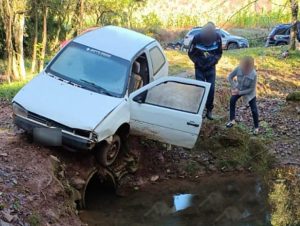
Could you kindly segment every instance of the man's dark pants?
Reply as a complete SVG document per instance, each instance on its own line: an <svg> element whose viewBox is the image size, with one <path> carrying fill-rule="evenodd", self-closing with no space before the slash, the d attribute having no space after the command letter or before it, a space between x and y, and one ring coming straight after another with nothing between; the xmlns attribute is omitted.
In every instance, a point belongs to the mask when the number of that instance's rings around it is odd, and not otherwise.
<svg viewBox="0 0 300 226"><path fill-rule="evenodd" d="M251 110L253 118L254 123L254 127L257 128L259 127L259 118L257 106L256 101L256 97L253 98L253 99L249 101L249 103ZM243 97L240 95L233 95L230 100L230 119L231 121L235 119L236 102L237 102L240 97Z"/></svg>
<svg viewBox="0 0 300 226"><path fill-rule="evenodd" d="M195 69L196 73L195 72L196 78L196 80L207 82L211 84L211 87L208 96L206 104L206 107L207 111L212 111L214 107L214 99L215 89L216 71L216 67L214 67L210 69L204 71L199 68L197 68Z"/></svg>

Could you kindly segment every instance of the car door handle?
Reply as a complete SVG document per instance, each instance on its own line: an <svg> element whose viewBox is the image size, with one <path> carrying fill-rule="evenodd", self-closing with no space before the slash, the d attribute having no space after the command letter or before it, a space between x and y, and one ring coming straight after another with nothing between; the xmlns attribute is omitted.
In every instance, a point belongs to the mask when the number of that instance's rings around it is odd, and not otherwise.
<svg viewBox="0 0 300 226"><path fill-rule="evenodd" d="M197 127L201 126L193 121L189 121L188 123L187 121L187 125Z"/></svg>

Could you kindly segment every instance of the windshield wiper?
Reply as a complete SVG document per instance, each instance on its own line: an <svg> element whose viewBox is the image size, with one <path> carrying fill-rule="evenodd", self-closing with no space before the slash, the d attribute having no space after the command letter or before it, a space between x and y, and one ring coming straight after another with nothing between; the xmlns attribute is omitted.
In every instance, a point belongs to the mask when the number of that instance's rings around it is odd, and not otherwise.
<svg viewBox="0 0 300 226"><path fill-rule="evenodd" d="M104 88L95 84L95 83L82 79L79 80L83 82L94 88L94 90L99 91L99 89L101 93L109 96L114 96L114 95Z"/></svg>

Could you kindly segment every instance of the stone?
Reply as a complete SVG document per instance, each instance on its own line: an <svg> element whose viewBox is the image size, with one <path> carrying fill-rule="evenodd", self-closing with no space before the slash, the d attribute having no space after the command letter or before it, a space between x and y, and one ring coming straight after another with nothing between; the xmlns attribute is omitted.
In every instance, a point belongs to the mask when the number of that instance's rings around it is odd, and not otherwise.
<svg viewBox="0 0 300 226"><path fill-rule="evenodd" d="M150 178L151 182L154 182L158 180L159 178L159 176L157 175L155 175Z"/></svg>
<svg viewBox="0 0 300 226"><path fill-rule="evenodd" d="M14 216L6 212L2 212L2 215L4 220L9 223L13 221L14 217Z"/></svg>
<svg viewBox="0 0 300 226"><path fill-rule="evenodd" d="M4 221L0 220L0 226L12 226L12 224L10 224Z"/></svg>
<svg viewBox="0 0 300 226"><path fill-rule="evenodd" d="M52 155L50 155L50 158L56 162L59 163L60 161L56 156Z"/></svg>
<svg viewBox="0 0 300 226"><path fill-rule="evenodd" d="M80 178L74 178L72 181L72 185L77 189L79 190L83 188L86 182L84 182L86 181Z"/></svg>

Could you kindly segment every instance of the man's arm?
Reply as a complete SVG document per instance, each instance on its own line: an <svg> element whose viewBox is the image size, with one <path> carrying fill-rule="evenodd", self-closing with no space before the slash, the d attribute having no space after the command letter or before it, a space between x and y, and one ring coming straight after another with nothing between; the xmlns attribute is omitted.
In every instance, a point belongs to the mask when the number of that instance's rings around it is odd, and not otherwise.
<svg viewBox="0 0 300 226"><path fill-rule="evenodd" d="M207 68L211 67L217 64L221 58L223 53L222 42L221 36L218 33L217 36L218 48L215 54L212 58L210 62L206 65Z"/></svg>
<svg viewBox="0 0 300 226"><path fill-rule="evenodd" d="M200 34L196 34L198 35L195 35L191 43L188 53L189 58L192 60L195 65L201 68L205 68L205 61L203 61L202 56L201 50L197 49L196 46L197 43L200 42L201 39Z"/></svg>

